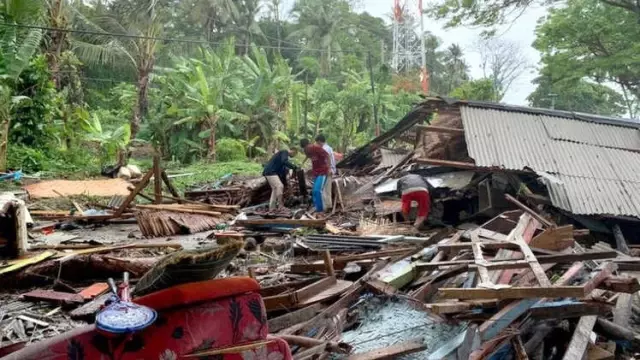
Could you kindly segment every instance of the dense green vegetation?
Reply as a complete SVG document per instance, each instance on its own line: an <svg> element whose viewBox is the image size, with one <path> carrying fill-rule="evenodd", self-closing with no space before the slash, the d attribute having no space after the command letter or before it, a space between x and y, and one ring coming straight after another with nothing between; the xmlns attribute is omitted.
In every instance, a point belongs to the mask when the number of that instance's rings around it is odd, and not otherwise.
<svg viewBox="0 0 640 360"><path fill-rule="evenodd" d="M245 165L247 173L259 172L249 161L295 143L301 138L323 133L336 151L345 152L370 140L378 132L392 127L421 97L418 73L393 74L388 66L393 32L385 20L357 10L350 0L296 0L290 13L285 14L280 0L0 0L0 166L34 172L97 174L103 165L148 159L151 152L158 150L169 167L189 167L200 176L214 176L202 165L215 161L227 164L215 167L219 173ZM569 0L565 8L554 10L540 26L535 47L544 54L536 91L528 98L533 106L550 106L548 94L556 93L555 108L615 115L636 113L638 94L638 29L636 12L595 0ZM463 48L455 44L445 46L440 38L425 33L431 94L500 102L513 79L504 69L520 66L513 53L487 55L485 79L471 79ZM445 3L434 11L435 16L449 18L454 26L467 20L483 26L497 24L504 9L496 5L485 8L473 2ZM516 1L516 7L530 4Z"/></svg>

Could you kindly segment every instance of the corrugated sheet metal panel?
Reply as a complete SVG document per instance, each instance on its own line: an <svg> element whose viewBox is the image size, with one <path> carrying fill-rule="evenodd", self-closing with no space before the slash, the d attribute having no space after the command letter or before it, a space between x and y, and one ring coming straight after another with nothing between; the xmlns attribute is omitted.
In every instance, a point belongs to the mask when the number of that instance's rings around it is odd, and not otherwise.
<svg viewBox="0 0 640 360"><path fill-rule="evenodd" d="M469 155L474 159L477 165L489 167L501 167L513 170L521 170L526 167L553 172L557 172L558 168L555 162L551 147L553 140L547 136L544 126L537 115L510 112L491 109L484 109L462 106L461 111Z"/></svg>
<svg viewBox="0 0 640 360"><path fill-rule="evenodd" d="M547 186L552 203L558 207L579 215L589 215L600 214L619 215L640 217L640 197L633 195L635 191L640 190L640 183L628 182L616 180L608 180L577 177L562 175L557 175L561 182L557 183L545 178L544 181Z"/></svg>
<svg viewBox="0 0 640 360"><path fill-rule="evenodd" d="M540 116L550 137L557 140L564 140L600 146L625 149L640 150L640 135L636 129L588 122L563 118L547 116Z"/></svg>
<svg viewBox="0 0 640 360"><path fill-rule="evenodd" d="M593 123L545 115L466 106L460 106L469 156L473 158L478 166L503 168L513 170L531 169L550 173L559 178L560 182L545 179L553 205L576 214L588 215L599 214L620 215L640 217L640 153L619 149L624 148L640 149L638 129Z"/></svg>
<svg viewBox="0 0 640 360"><path fill-rule="evenodd" d="M375 171L380 169L384 169L392 167L400 163L407 155L406 153L400 153L396 151L388 149L382 148L380 149L381 159L380 164L372 171Z"/></svg>

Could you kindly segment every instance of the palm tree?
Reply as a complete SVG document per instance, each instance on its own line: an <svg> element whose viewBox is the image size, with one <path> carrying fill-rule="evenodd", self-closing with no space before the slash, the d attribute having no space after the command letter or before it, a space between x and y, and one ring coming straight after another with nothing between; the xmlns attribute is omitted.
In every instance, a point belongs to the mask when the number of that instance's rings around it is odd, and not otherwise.
<svg viewBox="0 0 640 360"><path fill-rule="evenodd" d="M341 0L329 0L325 1L311 0L300 0L295 3L292 13L299 24L300 28L290 34L288 38L304 42L309 48L321 50L320 57L321 71L322 75L327 75L331 70L331 63L334 55L339 55L341 48L339 41L339 36L346 28L345 14L349 7L348 3Z"/></svg>
<svg viewBox="0 0 640 360"><path fill-rule="evenodd" d="M444 93L447 94L469 79L468 72L470 70L463 57L463 52L461 48L458 44L452 44L447 49L444 56L446 77L449 79L447 91Z"/></svg>
<svg viewBox="0 0 640 360"><path fill-rule="evenodd" d="M157 14L158 0L144 0L137 3L137 11L133 11L127 19L118 20L110 17L102 16L92 20L83 18L79 22L79 27L97 32L121 34L128 34L128 37L97 35L86 36L75 40L73 44L75 52L81 60L88 64L107 65L123 68L134 68L137 76L137 100L130 119L131 139L134 140L139 130L142 119L148 114L148 93L151 74L154 68L156 54L160 46L158 38L162 35L164 28L163 20Z"/></svg>
<svg viewBox="0 0 640 360"><path fill-rule="evenodd" d="M231 19L227 25L230 30L231 28L231 33L239 39L243 45L244 50L243 54L246 55L249 53L250 46L256 36L264 39L264 34L257 21L257 16L261 8L259 0L238 0L233 2L228 2L226 10Z"/></svg>
<svg viewBox="0 0 640 360"><path fill-rule="evenodd" d="M11 110L14 104L24 99L24 97L14 96L14 87L20 75L29 64L30 60L40 45L42 38L42 31L38 29L30 29L20 28L18 24L36 24L40 22L43 9L41 0L1 0L0 5L0 20L5 24L0 30L0 161L0 171L6 171L7 150L11 123Z"/></svg>

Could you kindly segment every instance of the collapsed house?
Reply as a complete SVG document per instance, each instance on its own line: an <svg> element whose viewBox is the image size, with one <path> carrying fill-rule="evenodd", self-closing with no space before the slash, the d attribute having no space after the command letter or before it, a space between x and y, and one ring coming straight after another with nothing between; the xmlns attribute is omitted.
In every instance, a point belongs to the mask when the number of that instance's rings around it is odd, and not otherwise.
<svg viewBox="0 0 640 360"><path fill-rule="evenodd" d="M473 198L469 211L460 218L445 218L451 223L477 216L494 216L508 207L503 194L509 192L524 196L530 205L542 206L553 215L581 225L595 232L610 233L618 224L629 241L636 240L634 228L640 218L640 135L637 122L615 118L561 111L511 106L485 102L464 101L442 98L428 98L409 113L393 128L348 156L337 166L352 174L377 172L375 192L381 195L394 191L396 178L403 172L412 172L424 175L435 188L447 190L444 195L437 191L436 197L443 196L442 202L455 206L453 199L465 196Z"/></svg>

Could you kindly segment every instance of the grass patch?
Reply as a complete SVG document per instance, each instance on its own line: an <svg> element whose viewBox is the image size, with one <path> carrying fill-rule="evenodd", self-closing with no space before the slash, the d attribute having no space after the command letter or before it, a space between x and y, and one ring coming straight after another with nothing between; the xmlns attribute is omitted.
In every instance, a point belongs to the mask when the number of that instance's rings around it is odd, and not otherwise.
<svg viewBox="0 0 640 360"><path fill-rule="evenodd" d="M168 175L175 174L195 173L193 175L177 177L171 180L180 193L194 186L203 184L212 183L229 173L236 175L259 176L262 172L263 168L261 164L253 162L248 161L220 162L212 163L200 162L184 167L174 167L167 163L167 171Z"/></svg>

